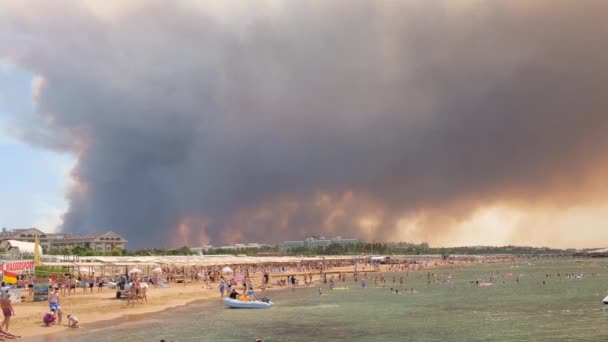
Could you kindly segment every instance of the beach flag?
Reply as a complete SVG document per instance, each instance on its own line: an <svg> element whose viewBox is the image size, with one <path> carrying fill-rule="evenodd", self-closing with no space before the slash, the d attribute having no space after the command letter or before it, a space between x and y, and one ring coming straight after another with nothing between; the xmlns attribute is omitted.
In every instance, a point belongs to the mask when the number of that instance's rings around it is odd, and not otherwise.
<svg viewBox="0 0 608 342"><path fill-rule="evenodd" d="M40 264L40 246L39 237L37 233L35 236L34 259L34 262L35 266L39 266Z"/></svg>
<svg viewBox="0 0 608 342"><path fill-rule="evenodd" d="M3 282L9 284L16 284L17 282L17 274L11 272L5 271L4 270L3 277Z"/></svg>

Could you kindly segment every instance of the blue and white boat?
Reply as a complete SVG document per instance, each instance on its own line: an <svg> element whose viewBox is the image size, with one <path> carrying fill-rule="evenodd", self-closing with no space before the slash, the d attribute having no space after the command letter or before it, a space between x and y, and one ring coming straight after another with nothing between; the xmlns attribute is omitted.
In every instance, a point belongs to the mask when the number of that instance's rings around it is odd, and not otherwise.
<svg viewBox="0 0 608 342"><path fill-rule="evenodd" d="M269 308L273 306L273 303L269 301L268 302L258 301L242 301L237 299L225 298L224 301L225 306L231 308L255 309L260 309Z"/></svg>

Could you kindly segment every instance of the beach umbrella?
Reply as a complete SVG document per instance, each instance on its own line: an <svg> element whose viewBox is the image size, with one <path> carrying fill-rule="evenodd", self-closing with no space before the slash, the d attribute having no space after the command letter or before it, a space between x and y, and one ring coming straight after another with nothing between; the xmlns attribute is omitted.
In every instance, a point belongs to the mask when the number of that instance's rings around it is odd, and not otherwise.
<svg viewBox="0 0 608 342"><path fill-rule="evenodd" d="M162 269L159 267L156 268L151 271L154 273L163 273Z"/></svg>
<svg viewBox="0 0 608 342"><path fill-rule="evenodd" d="M129 275L134 274L138 274L143 272L141 270L137 268L135 268L131 269L128 273Z"/></svg>
<svg viewBox="0 0 608 342"><path fill-rule="evenodd" d="M222 271L222 272L227 274L232 273L233 273L233 270L229 267L227 266L223 268Z"/></svg>

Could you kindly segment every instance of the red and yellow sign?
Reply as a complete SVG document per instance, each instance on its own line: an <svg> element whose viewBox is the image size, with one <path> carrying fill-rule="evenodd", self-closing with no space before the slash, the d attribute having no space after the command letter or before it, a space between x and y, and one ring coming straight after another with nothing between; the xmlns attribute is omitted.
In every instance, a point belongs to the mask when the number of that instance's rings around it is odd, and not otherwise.
<svg viewBox="0 0 608 342"><path fill-rule="evenodd" d="M22 261L6 261L2 266L2 270L4 271L15 272L20 273L26 271L33 271L34 269L34 260L24 260Z"/></svg>

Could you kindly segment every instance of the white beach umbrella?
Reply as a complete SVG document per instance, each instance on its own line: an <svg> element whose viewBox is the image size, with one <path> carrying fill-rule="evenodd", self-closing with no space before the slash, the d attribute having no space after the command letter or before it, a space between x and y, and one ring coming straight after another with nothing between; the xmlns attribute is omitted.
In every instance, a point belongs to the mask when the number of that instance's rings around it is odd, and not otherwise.
<svg viewBox="0 0 608 342"><path fill-rule="evenodd" d="M151 271L154 273L163 273L162 269L159 267L156 268Z"/></svg>
<svg viewBox="0 0 608 342"><path fill-rule="evenodd" d="M134 274L138 274L143 272L141 270L137 268L135 268L131 269L128 273L129 275Z"/></svg>
<svg viewBox="0 0 608 342"><path fill-rule="evenodd" d="M227 274L232 273L233 273L233 270L229 267L227 266L223 268L222 271L222 272Z"/></svg>

